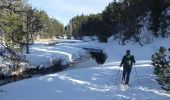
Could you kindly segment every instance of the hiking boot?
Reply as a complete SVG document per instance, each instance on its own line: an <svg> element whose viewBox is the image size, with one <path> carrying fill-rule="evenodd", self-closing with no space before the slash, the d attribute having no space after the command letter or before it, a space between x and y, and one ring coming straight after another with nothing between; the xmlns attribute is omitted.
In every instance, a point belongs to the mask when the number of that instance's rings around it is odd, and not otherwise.
<svg viewBox="0 0 170 100"><path fill-rule="evenodd" d="M129 84L125 83L125 86L128 87L128 85Z"/></svg>

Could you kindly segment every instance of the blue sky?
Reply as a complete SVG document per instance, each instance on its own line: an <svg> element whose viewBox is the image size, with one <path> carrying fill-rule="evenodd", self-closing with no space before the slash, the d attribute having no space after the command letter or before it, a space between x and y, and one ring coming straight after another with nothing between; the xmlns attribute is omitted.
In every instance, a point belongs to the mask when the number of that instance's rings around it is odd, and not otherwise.
<svg viewBox="0 0 170 100"><path fill-rule="evenodd" d="M45 10L48 14L50 17L54 17L55 18L65 25L69 22L69 20L77 15L81 15L82 13L86 15L94 13L92 14L94 14L102 12L104 9L109 3L110 2L114 0L28 0L28 1L32 6L42 10Z"/></svg>

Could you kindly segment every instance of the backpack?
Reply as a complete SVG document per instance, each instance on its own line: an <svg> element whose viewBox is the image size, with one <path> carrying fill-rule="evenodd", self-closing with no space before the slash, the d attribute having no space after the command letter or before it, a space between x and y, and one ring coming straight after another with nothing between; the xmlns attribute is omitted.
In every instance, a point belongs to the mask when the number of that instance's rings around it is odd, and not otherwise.
<svg viewBox="0 0 170 100"><path fill-rule="evenodd" d="M125 64L128 66L132 66L133 62L133 56L131 55L126 55L125 58Z"/></svg>

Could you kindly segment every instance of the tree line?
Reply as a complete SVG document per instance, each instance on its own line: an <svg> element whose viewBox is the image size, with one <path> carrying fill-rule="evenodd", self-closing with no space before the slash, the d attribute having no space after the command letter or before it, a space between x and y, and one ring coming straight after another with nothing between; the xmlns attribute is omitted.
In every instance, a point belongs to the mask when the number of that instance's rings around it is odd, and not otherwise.
<svg viewBox="0 0 170 100"><path fill-rule="evenodd" d="M122 43L125 43L125 41L132 39L142 45L141 41L140 40L140 32L139 32L142 25L139 21L148 15L150 16L149 21L149 30L153 31L152 35L156 36L157 37L159 36L166 37L167 34L166 29L169 24L167 21L169 18L161 13L164 11L169 5L170 7L170 0L119 0L119 2L115 0L108 4L108 5L103 11L102 13L86 15L83 15L77 16L71 19L69 23L66 27L66 32L68 36L73 36L76 38L81 39L83 35L84 36L97 36L102 42L106 42L109 37L114 35L115 38L118 38L122 40ZM148 34L150 33L145 33Z"/></svg>
<svg viewBox="0 0 170 100"><path fill-rule="evenodd" d="M3 45L14 50L15 51L19 50L20 52L25 47L29 48L29 44L33 43L33 42L37 37L42 38L48 38L57 37L64 33L64 25L57 20L53 18L50 18L45 11L34 8L25 0L1 0L0 3L0 41L1 45ZM27 53L29 53L29 50L27 50Z"/></svg>
<svg viewBox="0 0 170 100"><path fill-rule="evenodd" d="M1 61L0 68L0 74L1 80L4 79L3 81L5 81L4 77L14 78L19 76L26 70L28 65L27 64L28 62L26 58L23 53L27 53L28 54L30 53L29 48L31 44L33 44L34 40L38 37L39 38L48 38L57 37L65 33L64 27L65 26L56 19L52 18L51 19L45 11L34 8L25 0L0 0L0 63ZM41 70L45 71L48 69L43 69ZM11 73L15 72L14 73L14 74Z"/></svg>

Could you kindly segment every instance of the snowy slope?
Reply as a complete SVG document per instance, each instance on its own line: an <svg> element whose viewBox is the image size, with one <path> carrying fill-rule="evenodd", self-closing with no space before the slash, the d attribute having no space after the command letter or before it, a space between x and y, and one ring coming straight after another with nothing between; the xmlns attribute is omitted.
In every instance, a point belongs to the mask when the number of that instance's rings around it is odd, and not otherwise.
<svg viewBox="0 0 170 100"><path fill-rule="evenodd" d="M156 39L154 43L147 45L143 47L138 46L138 44L130 43L125 46L120 46L116 41L111 41L107 44L93 43L84 43L80 46L91 46L91 45L102 48L107 54L108 58L104 65L100 65L94 68L92 64L90 68L77 69L73 70L67 70L59 73L48 75L41 77L24 80L18 82L5 85L0 87L1 88L8 92L0 94L1 100L170 100L170 94L168 94L163 90L161 89L159 84L155 80L156 76L153 73L153 66L149 63L151 63L150 58L153 53L162 45L166 47L170 47L170 39L166 38L162 42L161 39ZM118 66L122 57L127 49L130 49L132 53L136 58L137 62L135 67L137 71L137 76L134 69L134 67L131 74L130 85L128 89L123 88L120 84L122 75L122 67L118 75L118 79L116 80L117 75L119 68ZM72 44L64 44L61 46L74 45ZM79 64L79 68L84 65ZM81 44L73 44L79 46ZM90 61L89 64L90 66Z"/></svg>

